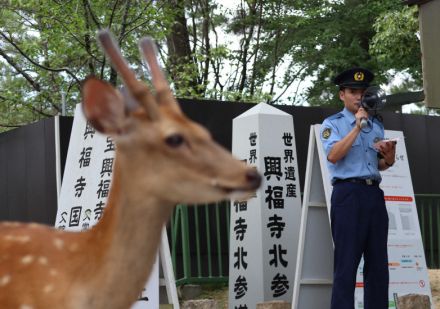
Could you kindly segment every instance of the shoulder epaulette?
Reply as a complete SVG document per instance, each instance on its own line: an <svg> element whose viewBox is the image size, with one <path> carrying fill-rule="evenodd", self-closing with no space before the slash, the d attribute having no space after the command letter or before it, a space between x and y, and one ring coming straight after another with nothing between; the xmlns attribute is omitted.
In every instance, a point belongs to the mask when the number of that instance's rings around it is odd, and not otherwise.
<svg viewBox="0 0 440 309"><path fill-rule="evenodd" d="M379 115L378 117L377 115L372 118L373 123L377 124L378 125L383 129L384 129L384 126L382 117Z"/></svg>
<svg viewBox="0 0 440 309"><path fill-rule="evenodd" d="M331 120L337 119L343 117L343 113L342 112L338 112L340 113L337 113L328 117L328 118L326 119Z"/></svg>

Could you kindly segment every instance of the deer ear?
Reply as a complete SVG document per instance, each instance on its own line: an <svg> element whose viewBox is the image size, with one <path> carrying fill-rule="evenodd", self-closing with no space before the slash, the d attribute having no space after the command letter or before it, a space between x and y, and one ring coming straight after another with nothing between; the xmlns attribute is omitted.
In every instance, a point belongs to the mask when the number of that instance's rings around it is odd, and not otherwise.
<svg viewBox="0 0 440 309"><path fill-rule="evenodd" d="M126 117L125 108L125 104L121 95L111 84L110 84L90 76L84 83L82 87L82 95L83 109L85 116L95 129L104 134L113 134L120 133L124 125L124 121Z"/></svg>

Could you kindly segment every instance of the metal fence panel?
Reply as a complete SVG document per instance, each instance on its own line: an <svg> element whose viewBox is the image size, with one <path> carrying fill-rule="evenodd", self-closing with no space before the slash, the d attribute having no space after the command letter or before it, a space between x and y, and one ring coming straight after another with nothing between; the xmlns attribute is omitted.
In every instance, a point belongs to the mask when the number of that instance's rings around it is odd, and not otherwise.
<svg viewBox="0 0 440 309"><path fill-rule="evenodd" d="M209 283L228 283L230 205L228 201L215 204L191 206L183 205L178 205L172 217L169 230L171 243L170 247L177 285ZM416 194L416 201L426 260L428 268L440 269L440 194Z"/></svg>

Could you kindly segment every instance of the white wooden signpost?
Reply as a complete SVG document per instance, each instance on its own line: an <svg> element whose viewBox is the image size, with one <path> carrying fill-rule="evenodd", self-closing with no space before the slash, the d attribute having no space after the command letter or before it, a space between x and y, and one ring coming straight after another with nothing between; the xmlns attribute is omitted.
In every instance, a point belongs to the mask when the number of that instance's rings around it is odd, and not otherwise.
<svg viewBox="0 0 440 309"><path fill-rule="evenodd" d="M304 309L315 308L330 308L331 293L333 272L333 245L327 207L330 203L330 196L327 192L331 192L330 182L323 179L329 179L327 168L324 161L318 159L324 154L318 154L323 149L319 149L315 135L315 129L312 125L310 133L304 190L297 259L294 289L292 303L292 308Z"/></svg>
<svg viewBox="0 0 440 309"><path fill-rule="evenodd" d="M291 301L295 268L295 264L301 208L300 193L294 129L292 116L279 110L272 106L262 103L239 116L233 120L233 154L240 159L257 168L263 176L263 182L261 188L257 191L256 195L247 201L232 201L230 231L229 288L229 308L236 309L255 308L257 303L272 300L280 300Z"/></svg>
<svg viewBox="0 0 440 309"><path fill-rule="evenodd" d="M115 148L112 139L97 132L86 122L80 103L76 107L67 157L58 202L58 208L55 226L60 229L72 231L80 231L88 229L94 226L102 216L110 188ZM157 309L159 305L159 265L161 265L169 303L173 304L175 309L179 307L166 230L164 228L158 257L147 284L138 301L133 305L131 309Z"/></svg>
<svg viewBox="0 0 440 309"><path fill-rule="evenodd" d="M320 139L320 125L311 126L308 153L299 242L292 306L295 309L330 308L331 293L333 272L333 244L331 236L329 213L332 188L324 151ZM399 138L396 149L396 163L390 168L382 173L382 182L380 186L384 191L389 220L388 254L389 258L390 284L389 289L389 308L396 308L394 297L411 293L428 295L432 299L414 195L403 133L399 131L393 131L385 130L385 138ZM363 309L363 282L362 275L363 261L358 268L355 295L355 309Z"/></svg>

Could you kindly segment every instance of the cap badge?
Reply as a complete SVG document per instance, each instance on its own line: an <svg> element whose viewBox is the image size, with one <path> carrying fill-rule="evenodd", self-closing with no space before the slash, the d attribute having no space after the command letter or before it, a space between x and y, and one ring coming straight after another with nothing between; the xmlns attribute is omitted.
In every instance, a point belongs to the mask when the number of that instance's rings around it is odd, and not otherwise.
<svg viewBox="0 0 440 309"><path fill-rule="evenodd" d="M364 79L364 73L362 72L356 72L354 75L354 80L357 81L363 81Z"/></svg>

